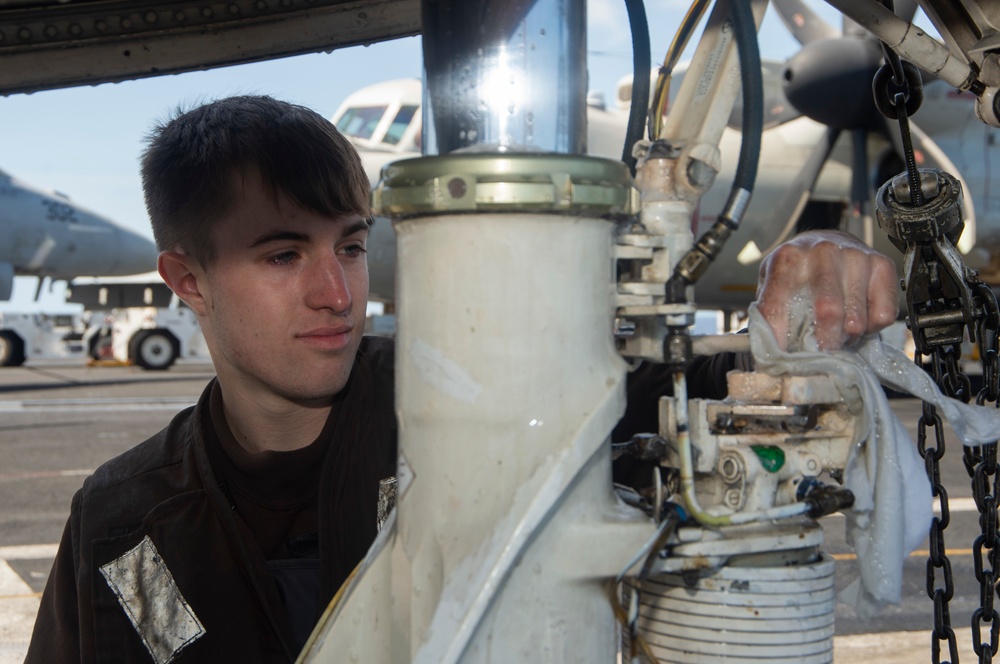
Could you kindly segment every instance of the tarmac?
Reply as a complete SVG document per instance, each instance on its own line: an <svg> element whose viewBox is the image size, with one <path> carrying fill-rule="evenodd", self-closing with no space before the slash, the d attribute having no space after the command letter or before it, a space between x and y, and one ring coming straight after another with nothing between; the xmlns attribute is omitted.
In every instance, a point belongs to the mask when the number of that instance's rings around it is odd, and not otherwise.
<svg viewBox="0 0 1000 664"><path fill-rule="evenodd" d="M135 368L42 366L0 369L0 475L0 664L13 664L23 661L40 596L66 520L72 495L98 464L134 445L164 426L177 411L194 403L213 373L209 365L180 363L166 372L146 372ZM849 607L837 603L833 661L837 664L906 664L930 660L932 602L925 596L926 552L918 553L905 562L903 601L868 622L858 619ZM950 605L962 661L978 661L972 650L968 616L978 604L978 585L972 577L971 543L978 530L977 515L969 497L968 479L961 465L961 450L955 446L942 473L952 499L952 523L946 535L956 581L956 595ZM827 519L827 550L837 558L837 588L842 588L857 573L850 550L843 542L842 516ZM892 402L899 418L913 428L921 407L916 400L899 399Z"/></svg>

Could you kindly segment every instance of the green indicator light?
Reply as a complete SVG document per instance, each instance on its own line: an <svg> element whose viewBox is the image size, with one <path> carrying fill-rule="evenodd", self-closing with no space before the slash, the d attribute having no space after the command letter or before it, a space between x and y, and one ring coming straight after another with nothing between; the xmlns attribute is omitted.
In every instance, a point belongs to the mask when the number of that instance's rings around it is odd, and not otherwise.
<svg viewBox="0 0 1000 664"><path fill-rule="evenodd" d="M780 447L767 445L752 445L751 448L758 457L763 467L768 471L774 473L781 469L785 462L785 453Z"/></svg>

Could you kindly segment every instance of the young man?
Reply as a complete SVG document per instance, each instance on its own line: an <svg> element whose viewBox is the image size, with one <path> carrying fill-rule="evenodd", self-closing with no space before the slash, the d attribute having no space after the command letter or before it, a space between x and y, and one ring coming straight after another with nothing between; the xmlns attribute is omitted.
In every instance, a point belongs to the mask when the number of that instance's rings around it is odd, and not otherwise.
<svg viewBox="0 0 1000 664"><path fill-rule="evenodd" d="M237 97L218 101L185 113L155 130L142 164L146 200L160 254L158 268L165 282L197 313L218 374L194 408L180 413L164 431L99 469L74 498L71 515L42 602L27 661L45 663L95 660L240 662L293 661L326 604L378 534L381 482L395 475L392 341L363 337L368 285L365 245L370 223L369 184L356 151L331 123L310 110L263 97Z"/></svg>
<svg viewBox="0 0 1000 664"><path fill-rule="evenodd" d="M264 97L235 97L211 103L178 116L154 131L142 165L146 201L160 253L159 270L165 281L198 315L217 373L194 408L181 412L164 431L99 468L73 499L71 514L41 604L26 662L256 662L293 661L327 602L367 550L390 506L396 455L392 341L362 337L368 282L365 246L369 223L369 185L356 152L328 121L312 111ZM895 314L895 279L891 263L848 237L815 235L798 239L765 264L762 300L779 324L790 293L805 285L824 284L822 314L839 326L829 342L889 323ZM657 411L642 399L630 399L629 410ZM894 293L891 304L880 292Z"/></svg>

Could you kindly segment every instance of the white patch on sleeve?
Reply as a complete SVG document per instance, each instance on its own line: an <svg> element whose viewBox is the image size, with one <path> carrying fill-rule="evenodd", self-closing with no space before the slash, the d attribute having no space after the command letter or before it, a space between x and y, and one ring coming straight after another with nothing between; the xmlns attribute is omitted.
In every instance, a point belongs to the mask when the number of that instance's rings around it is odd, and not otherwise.
<svg viewBox="0 0 1000 664"><path fill-rule="evenodd" d="M206 630L178 589L173 577L150 538L146 536L137 546L120 557L99 568L156 664L168 664L184 648L205 634Z"/></svg>
<svg viewBox="0 0 1000 664"><path fill-rule="evenodd" d="M412 343L410 350L410 358L421 379L433 387L457 400L469 403L475 403L483 388L475 381L465 368L447 357L443 352L419 339Z"/></svg>
<svg viewBox="0 0 1000 664"><path fill-rule="evenodd" d="M377 508L377 528L380 533L390 513L395 506L397 494L397 477L389 477L379 481L379 494Z"/></svg>

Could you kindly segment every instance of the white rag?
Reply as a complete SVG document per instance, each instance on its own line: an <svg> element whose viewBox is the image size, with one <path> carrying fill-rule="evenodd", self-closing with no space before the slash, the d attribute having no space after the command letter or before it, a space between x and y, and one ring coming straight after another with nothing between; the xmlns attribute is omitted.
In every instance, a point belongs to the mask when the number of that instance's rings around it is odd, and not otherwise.
<svg viewBox="0 0 1000 664"><path fill-rule="evenodd" d="M845 466L844 485L854 493L855 504L847 513L847 540L856 550L861 575L839 594L841 601L854 606L862 620L874 616L885 604L897 604L900 600L904 559L926 538L932 517L932 493L923 462L906 429L891 410L880 383L897 391L908 393L936 406L966 446L994 442L1000 437L1000 410L965 404L943 395L930 376L898 349L883 344L877 335L866 337L852 350L818 351L811 325L801 323L812 318L807 309L792 313L801 320L789 327L799 338L790 340L788 347L806 349L784 352L778 347L773 332L754 303L749 310L751 350L758 370L771 375L830 375L858 423L855 440Z"/></svg>

